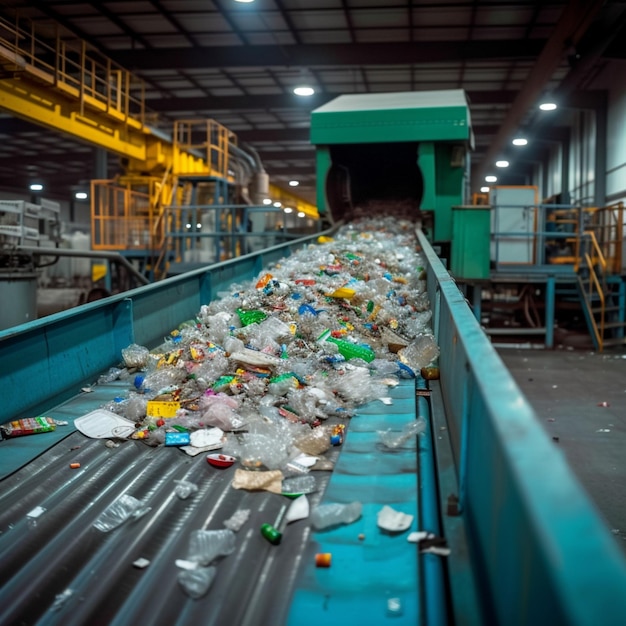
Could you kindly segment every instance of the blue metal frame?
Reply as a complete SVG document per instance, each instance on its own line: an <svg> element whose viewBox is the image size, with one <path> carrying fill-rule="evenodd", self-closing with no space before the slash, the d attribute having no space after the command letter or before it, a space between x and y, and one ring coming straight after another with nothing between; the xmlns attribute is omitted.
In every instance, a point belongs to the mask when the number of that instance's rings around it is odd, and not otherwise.
<svg viewBox="0 0 626 626"><path fill-rule="evenodd" d="M463 296L421 232L417 234L427 260L427 283L433 309L433 323L441 351L440 362L442 395L457 458L461 457L460 485L463 513L469 536L474 565L479 568L480 594L487 613L498 624L566 624L571 625L622 624L626 613L626 563L607 527L571 472L561 452L547 437L534 413L470 311Z"/></svg>

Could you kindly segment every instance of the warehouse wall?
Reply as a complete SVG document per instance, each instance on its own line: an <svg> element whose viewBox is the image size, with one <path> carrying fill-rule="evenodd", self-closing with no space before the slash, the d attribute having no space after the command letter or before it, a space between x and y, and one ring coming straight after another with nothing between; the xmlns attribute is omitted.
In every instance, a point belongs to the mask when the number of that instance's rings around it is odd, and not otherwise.
<svg viewBox="0 0 626 626"><path fill-rule="evenodd" d="M588 110L579 110L574 113L571 135L569 166L569 192L572 203L579 203L583 205L590 206L595 204L595 181L596 127L595 112Z"/></svg>
<svg viewBox="0 0 626 626"><path fill-rule="evenodd" d="M626 84L623 79L624 65L619 64L619 76L617 71L618 67L616 63L606 76L610 85L609 92L608 114L607 163L606 181L607 189L607 201L612 202L626 200Z"/></svg>

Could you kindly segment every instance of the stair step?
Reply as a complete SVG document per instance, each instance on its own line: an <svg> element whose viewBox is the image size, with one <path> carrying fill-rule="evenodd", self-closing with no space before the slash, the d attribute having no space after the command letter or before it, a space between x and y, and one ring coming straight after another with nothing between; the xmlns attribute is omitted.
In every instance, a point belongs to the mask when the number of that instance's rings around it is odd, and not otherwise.
<svg viewBox="0 0 626 626"><path fill-rule="evenodd" d="M622 328L626 328L626 322L605 322L604 326L605 330L607 329Z"/></svg>
<svg viewBox="0 0 626 626"><path fill-rule="evenodd" d="M617 338L611 338L603 339L603 341L602 342L603 346L609 346L626 345L626 337L619 337Z"/></svg>
<svg viewBox="0 0 626 626"><path fill-rule="evenodd" d="M619 312L621 308L622 307L616 306L605 306L604 309L605 313L615 312ZM602 311L601 307L592 307L592 309L591 309L593 313L599 313Z"/></svg>

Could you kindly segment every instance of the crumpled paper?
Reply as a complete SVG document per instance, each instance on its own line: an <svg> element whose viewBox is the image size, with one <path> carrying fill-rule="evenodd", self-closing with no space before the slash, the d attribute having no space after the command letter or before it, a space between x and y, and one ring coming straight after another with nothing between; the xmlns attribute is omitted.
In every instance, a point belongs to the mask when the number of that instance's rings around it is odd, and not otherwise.
<svg viewBox="0 0 626 626"><path fill-rule="evenodd" d="M244 489L254 491L263 490L278 494L282 493L282 483L283 475L280 470L264 471L249 471L241 469L236 469L232 483L232 487L236 489Z"/></svg>

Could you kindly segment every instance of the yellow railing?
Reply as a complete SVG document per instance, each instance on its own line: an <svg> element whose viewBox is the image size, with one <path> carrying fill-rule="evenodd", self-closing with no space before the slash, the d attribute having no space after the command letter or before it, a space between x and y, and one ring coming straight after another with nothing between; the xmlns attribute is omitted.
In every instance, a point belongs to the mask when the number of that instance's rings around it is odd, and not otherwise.
<svg viewBox="0 0 626 626"><path fill-rule="evenodd" d="M175 120L174 125L174 131L173 135L175 152L183 158L185 154L196 154L202 158L206 168L202 173L211 176L217 176L226 180L230 175L229 170L229 145L236 145L237 139L236 135L225 127L212 119L194 119L192 120ZM181 175L199 173L183 161L174 164L174 170Z"/></svg>
<svg viewBox="0 0 626 626"><path fill-rule="evenodd" d="M624 234L623 213L624 207L622 201L614 204L599 208L594 211L591 216L590 222L585 231L593 231L598 245L601 250L603 255L606 260L608 273L616 274L621 272L622 264L622 247Z"/></svg>
<svg viewBox="0 0 626 626"><path fill-rule="evenodd" d="M608 264L594 232L592 231L585 231L584 235L591 244L591 250L584 253L586 268L589 274L589 282L588 289L585 295L586 304L596 339L599 351L603 351L603 346L606 318L606 302L604 278L607 270ZM593 304L596 295L599 303L599 322L595 320ZM597 266L600 271L596 271Z"/></svg>
<svg viewBox="0 0 626 626"><path fill-rule="evenodd" d="M86 107L108 114L116 119L140 128L144 125L146 111L144 82L130 72L117 65L80 40L69 40L63 36L57 23L47 28L38 24L36 32L34 22L26 18L16 16L15 23L0 17L0 62L5 70L17 75L24 74L48 87L54 87L67 96L79 101L79 115L84 115Z"/></svg>
<svg viewBox="0 0 626 626"><path fill-rule="evenodd" d="M108 180L92 180L91 185L92 213L91 218L92 246L93 250L140 250L151 251L153 243L152 239L156 215L151 209L149 193L140 192Z"/></svg>

